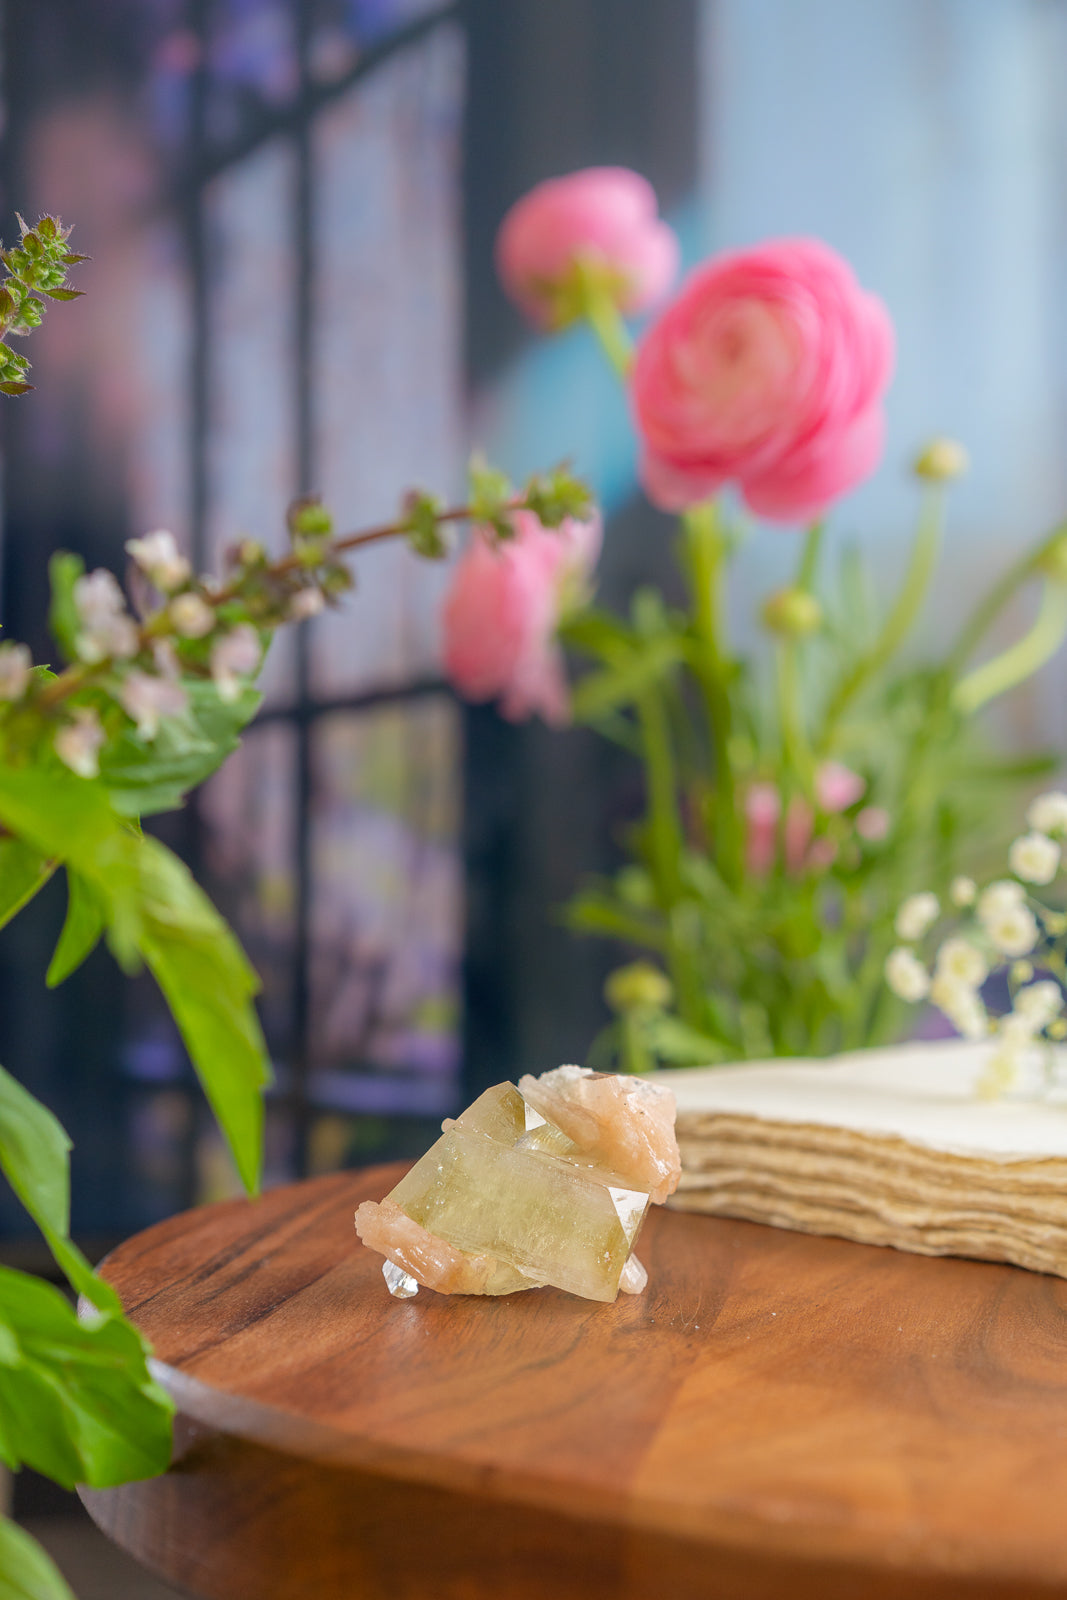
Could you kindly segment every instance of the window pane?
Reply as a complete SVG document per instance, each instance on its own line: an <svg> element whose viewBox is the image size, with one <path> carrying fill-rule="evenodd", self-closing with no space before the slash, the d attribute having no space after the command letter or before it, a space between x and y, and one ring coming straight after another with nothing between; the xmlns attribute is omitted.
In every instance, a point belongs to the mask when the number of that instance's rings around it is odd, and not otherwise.
<svg viewBox="0 0 1067 1600"><path fill-rule="evenodd" d="M315 730L313 750L311 965L312 1097L317 1103L347 1109L433 1113L450 1109L457 1089L459 982L462 930L462 866L459 853L458 717L451 699L436 695L403 705L360 714L340 713L322 718Z"/></svg>
<svg viewBox="0 0 1067 1600"><path fill-rule="evenodd" d="M255 129L266 115L293 100L299 85L293 25L293 7L284 0L215 0L211 7L207 62L209 82L207 129L210 140L228 143Z"/></svg>
<svg viewBox="0 0 1067 1600"><path fill-rule="evenodd" d="M365 50L380 43L393 33L418 17L443 9L439 0L310 0L309 6L312 16L310 32L310 65L312 77L319 83L328 84L341 79L358 64Z"/></svg>
<svg viewBox="0 0 1067 1600"><path fill-rule="evenodd" d="M458 152L463 63L460 37L452 28L445 28L381 69L320 118L315 134L319 268L315 360L319 479L327 501L346 529L394 516L403 490L418 483L444 495L456 489L463 447ZM313 635L313 687L318 694L335 695L431 673L437 660L436 609L445 575L440 565L418 562L400 542L364 551L358 564L359 591L343 612L322 618Z"/></svg>

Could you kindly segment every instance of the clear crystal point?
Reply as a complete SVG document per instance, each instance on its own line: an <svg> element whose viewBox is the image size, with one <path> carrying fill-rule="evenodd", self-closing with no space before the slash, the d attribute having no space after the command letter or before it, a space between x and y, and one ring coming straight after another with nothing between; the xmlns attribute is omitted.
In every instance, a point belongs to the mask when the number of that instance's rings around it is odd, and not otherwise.
<svg viewBox="0 0 1067 1600"><path fill-rule="evenodd" d="M411 1298L417 1295L419 1287L417 1280L412 1276L387 1259L383 1264L383 1276L391 1295L399 1299Z"/></svg>

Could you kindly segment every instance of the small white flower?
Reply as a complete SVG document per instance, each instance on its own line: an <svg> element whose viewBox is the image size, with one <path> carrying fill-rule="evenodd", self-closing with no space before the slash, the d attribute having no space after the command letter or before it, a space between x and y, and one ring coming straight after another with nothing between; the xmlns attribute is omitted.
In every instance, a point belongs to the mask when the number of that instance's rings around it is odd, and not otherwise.
<svg viewBox="0 0 1067 1600"><path fill-rule="evenodd" d="M179 553L173 534L165 530L156 530L139 539L132 539L126 542L125 549L137 565L158 589L165 593L170 593L189 580L192 570L189 561Z"/></svg>
<svg viewBox="0 0 1067 1600"><path fill-rule="evenodd" d="M291 597L288 608L290 619L297 622L308 620L320 614L325 607L325 598L321 590L312 586L301 589Z"/></svg>
<svg viewBox="0 0 1067 1600"><path fill-rule="evenodd" d="M1014 1015L1025 1020L1034 1033L1040 1033L1059 1015L1063 1002L1062 990L1055 981L1045 980L1025 986L1017 992L1014 1001Z"/></svg>
<svg viewBox="0 0 1067 1600"><path fill-rule="evenodd" d="M992 944L1002 955L1013 958L1021 957L1030 953L1038 941L1039 933L1037 922L1030 910L1023 904L1016 904L984 919L984 929Z"/></svg>
<svg viewBox="0 0 1067 1600"><path fill-rule="evenodd" d="M911 896L902 903L897 913L895 924L897 934L902 939L910 942L921 939L938 917L940 909L937 897L929 892L922 892Z"/></svg>
<svg viewBox="0 0 1067 1600"><path fill-rule="evenodd" d="M1016 839L1009 849L1009 864L1013 872L1026 882L1046 886L1054 878L1060 862L1060 846L1042 833L1032 832Z"/></svg>
<svg viewBox="0 0 1067 1600"><path fill-rule="evenodd" d="M1012 910L1025 904L1025 892L1021 884L1012 880L998 880L991 884L979 894L977 905L977 914L980 920L984 924L1001 916L1004 912Z"/></svg>
<svg viewBox="0 0 1067 1600"><path fill-rule="evenodd" d="M179 715L187 709L188 698L184 689L176 682L135 669L125 677L119 697L123 707L136 722L139 734L146 740L153 740L158 733L161 718Z"/></svg>
<svg viewBox="0 0 1067 1600"><path fill-rule="evenodd" d="M1031 828L1042 834L1053 834L1067 831L1067 793L1060 791L1051 791L1035 797L1026 813L1027 821Z"/></svg>
<svg viewBox="0 0 1067 1600"><path fill-rule="evenodd" d="M966 876L961 875L954 878L950 887L950 897L954 905L960 908L965 908L974 904L977 892L977 888L974 880Z"/></svg>
<svg viewBox="0 0 1067 1600"><path fill-rule="evenodd" d="M988 1031L988 1018L983 1004L973 987L948 974L935 975L929 996L962 1036L969 1039L978 1039L984 1037Z"/></svg>
<svg viewBox="0 0 1067 1600"><path fill-rule="evenodd" d="M219 697L230 704L238 698L242 687L240 679L254 674L259 667L261 656L260 641L255 629L246 623L240 625L216 641L211 654L211 669Z"/></svg>
<svg viewBox="0 0 1067 1600"><path fill-rule="evenodd" d="M191 592L177 596L171 603L169 609L170 620L175 630L181 637L191 639L202 638L211 631L215 625L215 611L198 595Z"/></svg>
<svg viewBox="0 0 1067 1600"><path fill-rule="evenodd" d="M926 997L930 989L930 980L927 970L910 949L898 946L887 957L885 965L885 977L889 986L898 997L908 1002L915 1003Z"/></svg>
<svg viewBox="0 0 1067 1600"><path fill-rule="evenodd" d="M936 972L939 977L945 976L976 989L982 984L988 975L988 964L980 951L967 939L955 937L945 941L938 951L936 959Z"/></svg>
<svg viewBox="0 0 1067 1600"><path fill-rule="evenodd" d="M0 644L0 700L14 701L22 698L29 684L32 661L31 653L26 645L13 643Z"/></svg>
<svg viewBox="0 0 1067 1600"><path fill-rule="evenodd" d="M138 628L126 610L125 597L115 578L108 570L100 568L78 578L73 585L73 601L84 629L75 640L77 654L82 661L91 664L110 658L127 659L136 654L139 644Z"/></svg>
<svg viewBox="0 0 1067 1600"><path fill-rule="evenodd" d="M54 747L61 760L76 774L85 778L95 778L99 772L98 752L105 739L105 733L94 711L90 708L82 707L74 711L74 720L58 729L54 738Z"/></svg>

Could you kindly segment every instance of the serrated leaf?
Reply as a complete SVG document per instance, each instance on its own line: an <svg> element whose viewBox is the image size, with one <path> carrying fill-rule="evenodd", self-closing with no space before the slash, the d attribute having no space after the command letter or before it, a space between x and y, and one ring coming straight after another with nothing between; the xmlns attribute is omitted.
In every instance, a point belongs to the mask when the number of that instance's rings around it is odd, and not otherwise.
<svg viewBox="0 0 1067 1600"><path fill-rule="evenodd" d="M59 985L80 966L96 946L107 924L98 899L89 885L75 870L67 868L68 905L66 918L46 976L47 986L51 988Z"/></svg>
<svg viewBox="0 0 1067 1600"><path fill-rule="evenodd" d="M80 291L66 288L57 288L53 289L46 289L42 291L49 298L58 301L70 301L84 296L84 291Z"/></svg>
<svg viewBox="0 0 1067 1600"><path fill-rule="evenodd" d="M116 810L127 816L147 816L179 808L188 792L209 777L240 744L239 732L252 720L263 698L255 688L244 688L234 702L223 702L211 680L187 679L182 682L188 696L188 710L183 716L163 719L155 739L146 743L132 728L110 742L100 755L100 773Z"/></svg>
<svg viewBox="0 0 1067 1600"><path fill-rule="evenodd" d="M58 1569L44 1550L27 1532L6 1518L0 1517L0 1600L75 1600L73 1593Z"/></svg>
<svg viewBox="0 0 1067 1600"><path fill-rule="evenodd" d="M81 630L81 621L74 599L74 585L85 572L85 564L81 557L69 552L56 552L49 561L49 575L51 587L51 602L49 614L49 627L52 635L68 659L74 659L76 654L75 645L77 637Z"/></svg>
<svg viewBox="0 0 1067 1600"><path fill-rule="evenodd" d="M17 1362L0 1365L0 1429L8 1455L69 1487L81 1482L105 1488L165 1471L170 1459L172 1402L148 1372L146 1350L140 1335L125 1319L114 1315L81 1320L59 1290L27 1274L0 1267L0 1328L6 1329L9 1358L12 1339L17 1349Z"/></svg>
<svg viewBox="0 0 1067 1600"><path fill-rule="evenodd" d="M48 859L17 837L5 836L0 838L0 927L5 926L49 880L55 870L56 862Z"/></svg>
<svg viewBox="0 0 1067 1600"><path fill-rule="evenodd" d="M7 380L0 383L0 393L12 396L19 396L32 391L34 386L26 382L14 380Z"/></svg>
<svg viewBox="0 0 1067 1600"><path fill-rule="evenodd" d="M0 1066L0 1167L18 1198L42 1230L49 1229L60 1235L66 1235L69 1227L69 1155L71 1141L55 1116L4 1069Z"/></svg>

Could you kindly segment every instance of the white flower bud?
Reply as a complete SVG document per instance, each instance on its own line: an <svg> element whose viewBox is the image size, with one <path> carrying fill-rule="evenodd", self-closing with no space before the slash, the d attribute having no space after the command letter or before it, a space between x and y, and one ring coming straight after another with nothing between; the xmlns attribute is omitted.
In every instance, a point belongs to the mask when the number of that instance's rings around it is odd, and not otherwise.
<svg viewBox="0 0 1067 1600"><path fill-rule="evenodd" d="M186 593L178 596L169 605L169 616L174 629L181 637L192 639L204 637L215 627L215 611L198 594Z"/></svg>
<svg viewBox="0 0 1067 1600"><path fill-rule="evenodd" d="M288 609L289 617L292 621L299 622L311 619L321 613L325 605L325 597L320 589L312 586L298 590L291 598Z"/></svg>
<svg viewBox="0 0 1067 1600"><path fill-rule="evenodd" d="M29 683L32 663L32 657L27 646L15 643L6 643L0 646L0 700L13 701L21 699L25 693Z"/></svg>
<svg viewBox="0 0 1067 1600"><path fill-rule="evenodd" d="M189 580L192 570L189 561L179 553L174 537L168 530L156 530L139 539L130 539L124 547L136 564L159 590L168 594Z"/></svg>
<svg viewBox="0 0 1067 1600"><path fill-rule="evenodd" d="M74 711L74 720L59 728L54 737L54 747L61 760L76 774L85 778L95 778L99 772L98 752L105 739L104 730L93 709L81 707Z"/></svg>
<svg viewBox="0 0 1067 1600"><path fill-rule="evenodd" d="M977 892L977 887L973 879L962 875L954 878L950 887L950 899L957 908L965 908L974 904Z"/></svg>
<svg viewBox="0 0 1067 1600"><path fill-rule="evenodd" d="M107 659L127 659L135 655L139 646L139 634L136 624L126 611L125 597L112 573L102 568L77 578L73 587L73 601L84 630L78 636L75 642L77 654L82 661L91 664Z"/></svg>
<svg viewBox="0 0 1067 1600"><path fill-rule="evenodd" d="M136 722L140 736L149 741L155 738L158 732L161 718L180 715L187 709L188 698L184 689L176 682L134 669L125 678L119 696L121 705Z"/></svg>
<svg viewBox="0 0 1067 1600"><path fill-rule="evenodd" d="M897 912L895 925L898 936L906 941L915 941L921 939L938 917L940 909L937 897L928 891L910 896L904 901Z"/></svg>
<svg viewBox="0 0 1067 1600"><path fill-rule="evenodd" d="M242 624L220 638L214 644L211 655L211 670L219 696L224 702L231 703L238 699L242 686L240 679L254 674L259 666L262 652L259 638L255 629L248 624Z"/></svg>
<svg viewBox="0 0 1067 1600"><path fill-rule="evenodd" d="M897 947L888 956L885 965L885 978L889 986L898 997L910 1003L915 1003L925 998L930 988L930 980L926 969L909 948Z"/></svg>
<svg viewBox="0 0 1067 1600"><path fill-rule="evenodd" d="M1055 877L1060 861L1060 846L1042 833L1032 832L1016 839L1009 849L1009 865L1016 876L1027 882L1039 885L1047 885Z"/></svg>

